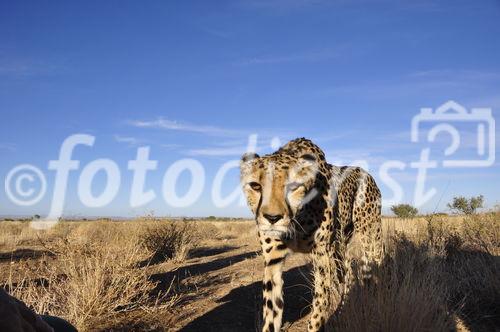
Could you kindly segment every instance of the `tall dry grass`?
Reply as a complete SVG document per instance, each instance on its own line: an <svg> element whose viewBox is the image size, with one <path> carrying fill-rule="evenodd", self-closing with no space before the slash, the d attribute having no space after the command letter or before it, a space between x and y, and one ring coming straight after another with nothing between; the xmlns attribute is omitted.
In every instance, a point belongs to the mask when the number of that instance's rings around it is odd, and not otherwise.
<svg viewBox="0 0 500 332"><path fill-rule="evenodd" d="M338 331L450 331L458 329L476 331L495 331L500 325L500 212L493 212L464 218L435 216L413 220L388 219L384 220L384 235L386 247L385 258L381 264L372 267L373 278L368 282L356 280L347 293L343 295L343 302L340 307L332 308L332 315L327 330ZM332 294L335 299L338 294Z"/></svg>
<svg viewBox="0 0 500 332"><path fill-rule="evenodd" d="M52 229L44 232L32 230L27 224L1 225L5 230L14 227L10 234L29 234L25 240L30 244L34 243L47 254L36 260L24 260L11 264L9 274L4 286L14 296L25 302L37 312L63 317L69 321L82 331L91 331L122 325L126 320L132 320L125 325L144 324L157 324L158 320L156 314L160 311L165 311L174 306L179 298L173 291L172 285L165 289L158 289L158 283L150 280L147 264L139 266L140 262L148 261L150 257L156 253L156 248L143 245L153 230L134 223L96 222L70 223L62 222ZM156 238L164 247L173 246L173 258L184 254L177 252L185 250L183 242L179 247L177 235L181 234L180 227L161 228L162 232L156 232ZM3 239L4 244L19 245L19 240L7 243L12 240Z"/></svg>
<svg viewBox="0 0 500 332"><path fill-rule="evenodd" d="M153 220L142 225L142 229L140 239L140 245L146 249L150 254L150 260L153 262L170 259L176 263L182 263L188 258L189 252L196 248L199 244L202 237L201 233L194 222L181 221L175 222L171 222L159 220Z"/></svg>

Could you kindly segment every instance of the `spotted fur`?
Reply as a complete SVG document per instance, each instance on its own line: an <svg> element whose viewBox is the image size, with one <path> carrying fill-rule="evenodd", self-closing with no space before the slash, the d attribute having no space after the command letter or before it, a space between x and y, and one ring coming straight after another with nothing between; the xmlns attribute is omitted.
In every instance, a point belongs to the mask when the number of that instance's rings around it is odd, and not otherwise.
<svg viewBox="0 0 500 332"><path fill-rule="evenodd" d="M263 332L280 331L284 307L282 270L286 255L291 252L311 253L314 275L314 293L308 331L323 331L332 304L332 291L338 284L334 280L342 280L347 285L354 267L369 277L368 261L379 260L381 256L380 234L381 228L381 197L380 192L373 178L359 167L338 167L327 164L323 151L311 141L302 137L291 141L274 153L260 157L255 154L244 154L240 166L242 186L249 206L255 216L264 259L263 294Z"/></svg>

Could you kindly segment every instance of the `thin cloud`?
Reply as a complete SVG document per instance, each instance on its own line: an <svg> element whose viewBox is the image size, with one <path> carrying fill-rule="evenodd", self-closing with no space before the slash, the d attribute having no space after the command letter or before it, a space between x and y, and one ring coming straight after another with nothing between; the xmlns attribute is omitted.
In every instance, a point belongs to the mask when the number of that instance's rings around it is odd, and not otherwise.
<svg viewBox="0 0 500 332"><path fill-rule="evenodd" d="M137 128L148 128L189 133L226 138L232 139L226 143L229 145L235 145L239 141L242 145L247 144L249 137L256 134L259 141L270 141L274 138L293 137L297 135L290 131L277 128L259 128L259 130L245 129L234 129L209 125L202 125L172 120L160 117L158 119L150 121L136 120L128 121L128 124Z"/></svg>
<svg viewBox="0 0 500 332"><path fill-rule="evenodd" d="M187 155L194 156L217 157L227 157L231 156L240 157L249 150L249 147L256 152L260 154L264 154L273 152L283 145L287 143L288 140L282 140L279 136L269 137L261 137L257 136L256 146L251 146L250 140L245 141L240 139L222 142L220 142L215 146L189 149L185 152Z"/></svg>
<svg viewBox="0 0 500 332"><path fill-rule="evenodd" d="M246 147L235 147L231 148L211 148L191 149L185 153L191 156L207 156L211 157L218 156L240 156L244 154L246 150Z"/></svg>
<svg viewBox="0 0 500 332"><path fill-rule="evenodd" d="M235 156L240 157L246 152L248 152L249 142L233 141L229 141L227 142L220 142L217 146L198 148L191 149L185 152L187 155L194 156L219 157L228 156ZM259 153L263 153L264 151L272 149L270 145L265 143L271 143L264 140L260 140L255 147L255 151Z"/></svg>
<svg viewBox="0 0 500 332"><path fill-rule="evenodd" d="M25 64L19 63L13 63L9 64L0 66L0 75L21 75L25 76L30 74L32 71L31 67Z"/></svg>
<svg viewBox="0 0 500 332"><path fill-rule="evenodd" d="M26 59L12 59L5 56L0 56L0 76L11 77L29 77L41 75L51 75L61 73L67 70L62 66L36 60Z"/></svg>
<svg viewBox="0 0 500 332"><path fill-rule="evenodd" d="M178 149L182 147L180 144L176 144L172 143L170 144L160 144L161 147L167 150L173 150Z"/></svg>
<svg viewBox="0 0 500 332"><path fill-rule="evenodd" d="M116 142L120 143L124 143L131 147L133 147L146 143L146 141L132 137L122 136L118 135L114 135L114 138Z"/></svg>
<svg viewBox="0 0 500 332"><path fill-rule="evenodd" d="M318 97L345 96L354 96L358 98L379 99L385 99L389 97L405 97L424 94L422 93L441 91L444 89L460 89L464 90L469 86L461 81L440 80L416 81L403 81L381 81L367 82L351 85L336 86L316 91L312 93L313 96Z"/></svg>
<svg viewBox="0 0 500 332"><path fill-rule="evenodd" d="M284 11L303 8L308 6L320 4L326 2L322 0L250 0L240 2L240 6L251 9L258 9L271 10Z"/></svg>
<svg viewBox="0 0 500 332"><path fill-rule="evenodd" d="M391 78L392 79L359 82L351 85L344 85L332 86L314 91L309 95L317 97L346 96L369 99L382 99L402 97L419 96L425 94L429 96L439 94L450 93L451 90L454 93L470 94L475 92L480 93L483 87L487 87L500 82L500 73L496 72L489 72L470 70L435 70L421 71L410 73L404 76Z"/></svg>
<svg viewBox="0 0 500 332"><path fill-rule="evenodd" d="M241 132L240 131L212 126L200 125L193 124L187 123L182 123L177 121L166 119L161 117L157 119L152 121L144 121L138 120L130 121L130 125L140 128L154 128L166 130L188 132L214 136L240 136Z"/></svg>
<svg viewBox="0 0 500 332"><path fill-rule="evenodd" d="M481 98L473 98L466 103L469 105L473 105L476 107L481 107L490 108L495 110L500 109L500 94L496 94L496 95L489 96Z"/></svg>
<svg viewBox="0 0 500 332"><path fill-rule="evenodd" d="M430 79L428 78L435 79L442 78L440 79L465 80L483 81L486 80L496 80L500 79L500 73L487 71L471 70L460 70L440 69L435 70L431 70L419 71L409 74L410 77Z"/></svg>
<svg viewBox="0 0 500 332"><path fill-rule="evenodd" d="M395 0L328 0L330 1L322 0L247 0L239 2L240 7L248 9L259 10L280 14L306 9L310 7L323 7L327 6L344 7L356 5L363 5L375 3L381 5L386 4L390 4L392 9L406 11L413 11L417 10L426 12L431 11L441 11L443 10L442 6L431 1L423 1L419 2Z"/></svg>
<svg viewBox="0 0 500 332"><path fill-rule="evenodd" d="M336 50L325 50L321 51L315 51L311 52L290 54L284 55L280 55L262 56L245 59L236 64L246 66L251 65L281 64L284 63L307 62L318 62L328 60L337 57L340 53Z"/></svg>
<svg viewBox="0 0 500 332"><path fill-rule="evenodd" d="M12 151L11 152L18 150L15 144L6 142L4 143L0 143L0 150Z"/></svg>

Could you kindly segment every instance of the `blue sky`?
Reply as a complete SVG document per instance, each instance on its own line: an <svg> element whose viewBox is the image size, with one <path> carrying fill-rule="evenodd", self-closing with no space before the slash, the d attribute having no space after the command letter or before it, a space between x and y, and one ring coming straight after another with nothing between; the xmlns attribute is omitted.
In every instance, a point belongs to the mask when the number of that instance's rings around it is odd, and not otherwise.
<svg viewBox="0 0 500 332"><path fill-rule="evenodd" d="M431 146L431 160L443 161L448 138L441 134L434 143L410 141L410 120L424 107L435 108L451 99L467 107L488 107L493 109L493 118L498 119L500 108L500 3L496 1L395 1L250 0L246 1L217 1L149 2L125 1L46 2L34 1L1 2L0 10L0 176L3 180L15 165L28 163L40 168L47 178L48 191L40 202L31 206L18 206L10 201L5 191L0 190L0 214L32 215L48 213L55 172L47 169L48 160L57 159L61 142L72 134L83 133L95 136L94 147L76 147L72 157L81 161L80 169L70 173L64 214L74 216L133 216L153 212L158 215L188 215L249 216L248 208L235 203L223 209L215 207L211 199L211 185L217 171L225 162L236 159L245 149L250 134L258 134L258 153L272 152L271 140L283 142L301 136L309 137L324 149L331 162L346 164L363 159L378 180L381 165L390 160L398 160L408 166L390 172L400 183L404 192L403 201L411 203L414 195L416 171L409 164L418 160L422 149ZM421 207L422 211L445 210L445 203L455 195L485 194L487 207L499 202L499 162L489 167L441 168L429 170L426 186L438 189L435 197ZM206 187L197 203L187 208L172 208L160 197L163 172L181 158L193 158L201 162L206 172ZM110 158L120 166L122 181L118 194L111 204L101 208L88 208L82 205L77 194L78 177L86 163L98 158ZM155 191L158 197L147 205L137 208L128 207L131 178L127 165L140 146L150 146L150 158L158 161L158 170L148 174L146 187ZM463 136L461 158L474 158L475 127L458 126ZM233 168L223 182L222 193L228 193L238 186L238 172ZM184 173L178 180L178 195L186 191L191 180ZM92 184L96 194L105 187L106 177L100 173ZM392 197L393 191L385 182L379 182L384 197Z"/></svg>

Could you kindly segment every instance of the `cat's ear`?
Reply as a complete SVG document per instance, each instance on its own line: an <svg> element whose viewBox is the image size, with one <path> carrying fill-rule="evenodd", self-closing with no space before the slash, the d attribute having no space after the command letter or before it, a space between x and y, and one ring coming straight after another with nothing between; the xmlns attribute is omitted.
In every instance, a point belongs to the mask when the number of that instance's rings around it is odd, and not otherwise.
<svg viewBox="0 0 500 332"><path fill-rule="evenodd" d="M252 161L259 158L259 155L255 153L249 152L243 155L241 159L241 163L245 163L251 161Z"/></svg>

